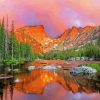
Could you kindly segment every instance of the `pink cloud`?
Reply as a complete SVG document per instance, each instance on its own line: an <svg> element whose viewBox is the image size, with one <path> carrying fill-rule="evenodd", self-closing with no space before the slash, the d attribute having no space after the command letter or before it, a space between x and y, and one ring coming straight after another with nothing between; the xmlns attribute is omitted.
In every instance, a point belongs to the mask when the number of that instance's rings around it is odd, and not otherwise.
<svg viewBox="0 0 100 100"><path fill-rule="evenodd" d="M67 28L72 26L74 25L78 26L93 25L99 25L100 23L100 19L99 21L100 15L100 0L0 0L0 7L1 11L0 13L0 17L5 16L8 14L9 15L9 19L12 20L14 19L15 20L16 28L26 25L37 25L42 24L46 28L46 32L50 35L58 36L58 35L63 33Z"/></svg>

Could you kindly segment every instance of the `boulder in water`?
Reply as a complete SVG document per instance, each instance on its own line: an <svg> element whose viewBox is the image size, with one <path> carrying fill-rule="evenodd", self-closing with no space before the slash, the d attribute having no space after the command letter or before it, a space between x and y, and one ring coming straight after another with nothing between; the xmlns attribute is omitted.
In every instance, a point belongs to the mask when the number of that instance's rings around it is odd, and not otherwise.
<svg viewBox="0 0 100 100"><path fill-rule="evenodd" d="M97 70L87 66L79 66L81 67L77 67L70 69L70 73L73 75L80 75L78 74L89 75L96 74Z"/></svg>

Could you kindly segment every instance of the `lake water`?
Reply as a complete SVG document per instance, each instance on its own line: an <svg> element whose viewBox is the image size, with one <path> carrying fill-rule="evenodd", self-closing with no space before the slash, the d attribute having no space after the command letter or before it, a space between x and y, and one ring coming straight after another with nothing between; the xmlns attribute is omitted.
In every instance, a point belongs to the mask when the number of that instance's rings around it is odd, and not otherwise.
<svg viewBox="0 0 100 100"><path fill-rule="evenodd" d="M98 81L94 81L92 78L88 77L88 78L84 76L72 76L69 72L68 70L64 70L60 69L56 70L47 70L35 69L29 72L30 71L26 71L27 68L24 68L22 73L17 74L15 73L14 77L16 78L12 79L6 80L2 83L5 83L5 85L0 84L0 100L100 100L100 84ZM27 66L26 64L25 66Z"/></svg>

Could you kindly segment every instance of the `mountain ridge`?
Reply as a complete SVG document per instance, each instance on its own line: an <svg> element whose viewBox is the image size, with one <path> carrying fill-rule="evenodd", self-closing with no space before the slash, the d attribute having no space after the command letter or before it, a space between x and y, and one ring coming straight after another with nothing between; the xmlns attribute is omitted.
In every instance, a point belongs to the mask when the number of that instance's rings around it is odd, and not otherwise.
<svg viewBox="0 0 100 100"><path fill-rule="evenodd" d="M73 47L81 45L83 42L87 41L87 38L90 38L92 34L97 33L95 32L93 33L93 31L95 31L99 30L97 31L100 32L100 26L95 26L97 27L91 26L86 26L82 28L83 27L78 28L80 27L73 26L72 28L68 29L62 34L57 38L50 38L45 31L45 29L43 25L38 25L36 26L25 26L16 30L15 33L16 36L19 41L19 42L23 42L23 41L32 45L33 51L33 53L43 53L53 50L65 50L63 49L64 47L66 51L66 49L74 48ZM98 33L99 36L100 33ZM93 38L92 36L91 40Z"/></svg>

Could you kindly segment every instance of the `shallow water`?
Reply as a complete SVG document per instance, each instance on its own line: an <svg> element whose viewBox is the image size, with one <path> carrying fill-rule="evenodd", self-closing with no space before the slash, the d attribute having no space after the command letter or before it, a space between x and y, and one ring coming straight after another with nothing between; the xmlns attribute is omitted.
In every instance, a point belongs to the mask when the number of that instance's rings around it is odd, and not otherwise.
<svg viewBox="0 0 100 100"><path fill-rule="evenodd" d="M63 88L60 84L56 83L52 84L49 84L49 85L45 87L43 94L37 94L33 93L35 94L30 94L22 92L20 92L15 89L14 88L13 95L13 100L100 100L100 94L98 93L99 94L95 93L92 93L88 94L84 92L79 93L81 92L73 93L72 91L68 91ZM4 95L4 100L9 100L11 100L11 96L9 92L6 93L8 93L7 96L5 96L5 94ZM5 97L8 98L6 99L5 98Z"/></svg>
<svg viewBox="0 0 100 100"><path fill-rule="evenodd" d="M72 76L69 72L68 70L64 70L60 69L56 70L46 70L36 69L34 70L26 73L26 71L23 72L23 73L15 75L15 79L13 80L7 80L5 85L1 86L1 83L0 85L2 92L0 93L1 97L2 100L100 100L100 92L99 94L100 88L99 88L96 86L96 82L92 80L87 78L87 77L82 76L76 77L78 76ZM17 83L12 84L16 79L18 80ZM100 86L100 83L97 82L97 84L99 84Z"/></svg>

